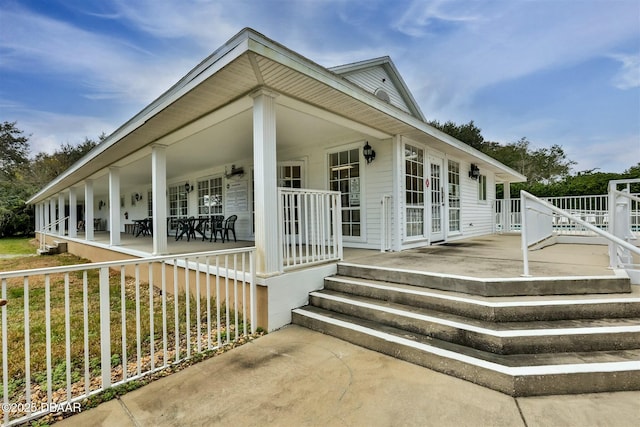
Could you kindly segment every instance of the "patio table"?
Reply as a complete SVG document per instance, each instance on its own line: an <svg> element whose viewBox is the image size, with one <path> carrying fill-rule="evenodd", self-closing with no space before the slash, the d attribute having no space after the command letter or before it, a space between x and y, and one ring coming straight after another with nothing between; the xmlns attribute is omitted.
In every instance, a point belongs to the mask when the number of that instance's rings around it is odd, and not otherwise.
<svg viewBox="0 0 640 427"><path fill-rule="evenodd" d="M144 236L152 234L151 229L151 221L150 217L145 219L140 219L136 220L136 219L132 220L134 224L134 233L135 237L142 235Z"/></svg>

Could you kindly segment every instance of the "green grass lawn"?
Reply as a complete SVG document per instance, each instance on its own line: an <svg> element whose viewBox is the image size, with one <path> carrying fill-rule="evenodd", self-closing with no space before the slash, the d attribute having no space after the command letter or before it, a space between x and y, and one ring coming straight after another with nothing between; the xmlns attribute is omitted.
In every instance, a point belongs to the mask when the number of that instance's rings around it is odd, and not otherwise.
<svg viewBox="0 0 640 427"><path fill-rule="evenodd" d="M15 238L0 238L0 256L5 255L31 255L36 253L36 247L33 238L23 237Z"/></svg>

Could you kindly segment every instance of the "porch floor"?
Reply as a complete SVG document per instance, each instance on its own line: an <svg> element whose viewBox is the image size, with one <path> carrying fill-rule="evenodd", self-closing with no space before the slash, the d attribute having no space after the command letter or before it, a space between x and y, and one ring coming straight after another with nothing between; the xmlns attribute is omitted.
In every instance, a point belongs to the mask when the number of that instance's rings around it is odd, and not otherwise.
<svg viewBox="0 0 640 427"><path fill-rule="evenodd" d="M496 234L460 240L438 245L424 247L397 252L380 253L380 251L357 249L344 249L344 259L350 263L372 265L376 266L482 278L505 278L520 277L523 273L523 258L520 235L506 234ZM615 276L615 271L609 268L608 246L604 245L574 244L556 244L539 250L529 251L529 265L530 275L536 277L581 276Z"/></svg>
<svg viewBox="0 0 640 427"><path fill-rule="evenodd" d="M239 240L235 243L233 240L222 243L220 239L216 242L202 241L202 238L198 238L187 241L186 237L176 241L174 236L167 236L167 244L168 254L178 254L231 249L243 247L249 247L254 245L254 241L243 241ZM120 245L114 247L110 247L110 249L141 256L150 256L153 251L153 243L152 236L142 236L136 237L129 233L120 233ZM110 242L110 237L109 232L95 232L93 243L103 246L109 246ZM84 240L84 233L78 233L77 240Z"/></svg>

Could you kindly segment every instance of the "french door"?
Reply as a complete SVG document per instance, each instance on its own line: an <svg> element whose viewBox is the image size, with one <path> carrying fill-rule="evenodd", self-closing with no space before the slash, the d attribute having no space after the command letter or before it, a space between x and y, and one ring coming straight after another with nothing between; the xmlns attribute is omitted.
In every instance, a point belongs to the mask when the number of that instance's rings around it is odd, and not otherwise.
<svg viewBox="0 0 640 427"><path fill-rule="evenodd" d="M305 218L301 214L305 208L297 196L288 197L284 203L285 212L284 213L284 228L286 235L291 237L295 236L295 241L298 242L301 240L300 232L304 225L302 222ZM304 162L300 161L290 161L288 162L282 162L278 163L278 187L298 189L304 188L304 169L303 171Z"/></svg>
<svg viewBox="0 0 640 427"><path fill-rule="evenodd" d="M430 238L431 242L444 240L445 236L445 229L444 225L445 215L445 197L443 177L444 167L444 163L443 159L435 156L429 156L429 191L430 195L429 199L430 203Z"/></svg>

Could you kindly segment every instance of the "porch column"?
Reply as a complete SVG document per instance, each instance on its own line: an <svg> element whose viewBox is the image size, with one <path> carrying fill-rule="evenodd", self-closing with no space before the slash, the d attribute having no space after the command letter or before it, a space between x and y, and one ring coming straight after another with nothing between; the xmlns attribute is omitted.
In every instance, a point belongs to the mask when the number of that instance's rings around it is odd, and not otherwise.
<svg viewBox="0 0 640 427"><path fill-rule="evenodd" d="M511 232L511 207L510 186L510 182L503 182L503 192L504 204L503 208L504 222L504 228L503 232Z"/></svg>
<svg viewBox="0 0 640 427"><path fill-rule="evenodd" d="M92 241L94 240L94 201L93 180L89 179L85 181L85 216L84 214L85 222L85 240Z"/></svg>
<svg viewBox="0 0 640 427"><path fill-rule="evenodd" d="M50 220L49 223L52 224L56 221L58 217L57 214L56 203L56 199L52 197L49 201L50 216ZM57 233L57 225L51 225L53 226L49 227L49 232L53 233Z"/></svg>
<svg viewBox="0 0 640 427"><path fill-rule="evenodd" d="M47 200L47 202L43 202L42 206L44 215L43 216L44 221L43 224L43 230L48 233L48 226L50 223L50 204Z"/></svg>
<svg viewBox="0 0 640 427"><path fill-rule="evenodd" d="M69 190L69 210L68 233L68 237L77 237L77 196L75 188L71 187Z"/></svg>
<svg viewBox="0 0 640 427"><path fill-rule="evenodd" d="M280 273L279 259L282 248L278 247L278 240L277 211L278 207L277 192L276 132L275 93L262 89L252 94L254 99L253 110L253 146L255 198L255 243L257 252L256 257L256 272L263 277Z"/></svg>
<svg viewBox="0 0 640 427"><path fill-rule="evenodd" d="M110 245L115 246L120 244L120 175L118 167L109 167L109 200L110 206L109 206L110 240Z"/></svg>
<svg viewBox="0 0 640 427"><path fill-rule="evenodd" d="M153 223L153 255L161 255L167 253L167 196L166 173L166 145L154 144L152 147L152 201Z"/></svg>
<svg viewBox="0 0 640 427"><path fill-rule="evenodd" d="M36 233L40 228L40 204L35 204L34 207L34 229Z"/></svg>
<svg viewBox="0 0 640 427"><path fill-rule="evenodd" d="M403 185L405 178L403 174L404 152L402 135L395 135L393 139L393 153L392 158L393 164L392 171L396 171L393 174L393 197L392 201L394 217L392 227L392 249L399 253L402 249L402 224L400 219L405 217L402 213L403 206L399 201L405 200L405 196L402 192Z"/></svg>
<svg viewBox="0 0 640 427"><path fill-rule="evenodd" d="M58 198L58 220L65 218L65 197L64 193L59 193ZM58 223L58 235L63 236L65 235L65 227L66 221L63 221Z"/></svg>

